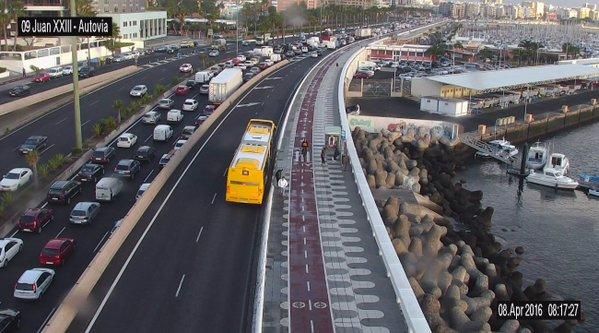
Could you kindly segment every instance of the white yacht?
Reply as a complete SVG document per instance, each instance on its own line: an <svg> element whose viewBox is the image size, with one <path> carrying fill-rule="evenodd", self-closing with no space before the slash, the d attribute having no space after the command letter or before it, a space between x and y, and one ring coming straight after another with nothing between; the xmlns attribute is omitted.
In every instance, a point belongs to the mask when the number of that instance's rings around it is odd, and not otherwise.
<svg viewBox="0 0 599 333"><path fill-rule="evenodd" d="M490 141L489 144L494 149L496 154L504 158L512 158L518 154L519 150L513 145L508 141L504 139L498 140L500 139ZM491 157L488 153L477 152L476 155L482 157Z"/></svg>
<svg viewBox="0 0 599 333"><path fill-rule="evenodd" d="M530 174L526 178L527 182L559 189L573 190L577 188L579 184L578 182L568 177L563 175L563 170L549 167L545 167L541 172L532 170Z"/></svg>
<svg viewBox="0 0 599 333"><path fill-rule="evenodd" d="M589 193L588 191L589 195L590 195L594 196L599 197L599 189L589 189Z"/></svg>
<svg viewBox="0 0 599 333"><path fill-rule="evenodd" d="M539 170L543 168L547 162L548 156L548 150L546 146L540 142L536 142L534 146L530 147L527 158L526 164L527 168L535 170Z"/></svg>
<svg viewBox="0 0 599 333"><path fill-rule="evenodd" d="M549 168L554 169L560 171L563 175L567 174L569 167L569 161L567 157L563 154L559 153L552 153L549 157L548 162L547 160L546 168Z"/></svg>

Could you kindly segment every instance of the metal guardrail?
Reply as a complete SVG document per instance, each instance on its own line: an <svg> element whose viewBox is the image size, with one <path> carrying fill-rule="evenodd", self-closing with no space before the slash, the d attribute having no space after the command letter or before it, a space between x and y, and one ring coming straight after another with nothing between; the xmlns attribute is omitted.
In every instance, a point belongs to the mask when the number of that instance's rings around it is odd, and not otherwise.
<svg viewBox="0 0 599 333"><path fill-rule="evenodd" d="M361 166L359 158L353 140L347 117L344 98L344 85L348 69L351 64L364 49L360 49L353 54L348 62L345 63L342 70L338 88L338 103L342 129L347 133L346 142L351 166L361 199L373 232L377 244L389 278L396 294L396 300L400 305L410 332L419 333L431 332L431 330L410 284L407 276L393 246L381 217Z"/></svg>

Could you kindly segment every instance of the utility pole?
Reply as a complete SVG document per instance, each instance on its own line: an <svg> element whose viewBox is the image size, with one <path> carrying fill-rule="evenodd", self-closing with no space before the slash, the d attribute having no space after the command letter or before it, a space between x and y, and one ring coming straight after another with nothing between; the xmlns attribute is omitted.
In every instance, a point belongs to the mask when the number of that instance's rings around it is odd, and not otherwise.
<svg viewBox="0 0 599 333"><path fill-rule="evenodd" d="M239 1L237 0L236 3L237 10L236 13L236 55L239 55L239 9L240 11L239 5Z"/></svg>
<svg viewBox="0 0 599 333"><path fill-rule="evenodd" d="M81 151L82 147L82 142L81 119L80 105L79 86L78 78L79 72L77 54L77 44L78 38L74 35L71 46L72 57L73 77L74 110L75 134L76 143L75 148ZM76 9L75 0L70 0L70 10L72 18L77 16Z"/></svg>

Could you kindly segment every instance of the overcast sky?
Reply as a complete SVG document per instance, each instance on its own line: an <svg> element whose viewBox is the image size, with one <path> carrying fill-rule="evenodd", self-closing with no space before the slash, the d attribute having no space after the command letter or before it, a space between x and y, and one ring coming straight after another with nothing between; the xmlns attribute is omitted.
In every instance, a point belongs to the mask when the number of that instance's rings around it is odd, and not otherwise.
<svg viewBox="0 0 599 333"><path fill-rule="evenodd" d="M579 7L583 5L585 3L590 3L599 4L599 0L548 0L544 0L546 1L541 1L543 2L554 5L565 7ZM517 0L504 0L505 3L519 4L523 1Z"/></svg>

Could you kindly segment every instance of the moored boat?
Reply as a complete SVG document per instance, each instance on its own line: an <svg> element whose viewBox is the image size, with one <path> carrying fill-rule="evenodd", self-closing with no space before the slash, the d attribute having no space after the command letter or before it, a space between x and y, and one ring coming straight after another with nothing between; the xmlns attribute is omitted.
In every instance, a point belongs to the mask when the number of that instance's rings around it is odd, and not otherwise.
<svg viewBox="0 0 599 333"><path fill-rule="evenodd" d="M595 176L587 174L583 174L579 175L578 181L581 187L589 188L594 189L599 189L599 176Z"/></svg>
<svg viewBox="0 0 599 333"><path fill-rule="evenodd" d="M557 189L571 190L575 190L579 186L578 182L573 179L563 175L562 170L546 167L545 167L542 172L536 172L533 170L526 178L527 182L531 183L545 186Z"/></svg>
<svg viewBox="0 0 599 333"><path fill-rule="evenodd" d="M549 158L545 167L546 168L555 169L553 170L561 171L562 175L563 175L567 174L569 167L569 161L567 157L563 154L559 153L552 153L549 157Z"/></svg>
<svg viewBox="0 0 599 333"><path fill-rule="evenodd" d="M538 170L542 169L545 165L547 161L548 155L548 150L546 146L540 142L536 142L533 146L529 148L526 164L527 168L531 169Z"/></svg>

